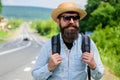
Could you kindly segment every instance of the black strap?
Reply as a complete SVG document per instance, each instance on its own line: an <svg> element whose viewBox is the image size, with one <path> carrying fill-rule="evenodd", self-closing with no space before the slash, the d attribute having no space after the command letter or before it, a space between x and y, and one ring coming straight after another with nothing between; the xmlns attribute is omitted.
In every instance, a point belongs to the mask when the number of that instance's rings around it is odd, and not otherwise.
<svg viewBox="0 0 120 80"><path fill-rule="evenodd" d="M60 54L61 47L60 46L60 34L53 36L51 41L52 45L52 54L59 53Z"/></svg>
<svg viewBox="0 0 120 80"><path fill-rule="evenodd" d="M82 45L81 50L82 48L82 53L86 52L90 52L90 40L89 36L85 35L82 34Z"/></svg>
<svg viewBox="0 0 120 80"><path fill-rule="evenodd" d="M90 52L90 40L89 36L83 35L82 33L82 43L81 50L82 48L82 53L86 52ZM91 67L87 66L88 78L88 80L91 80L91 73L90 68Z"/></svg>

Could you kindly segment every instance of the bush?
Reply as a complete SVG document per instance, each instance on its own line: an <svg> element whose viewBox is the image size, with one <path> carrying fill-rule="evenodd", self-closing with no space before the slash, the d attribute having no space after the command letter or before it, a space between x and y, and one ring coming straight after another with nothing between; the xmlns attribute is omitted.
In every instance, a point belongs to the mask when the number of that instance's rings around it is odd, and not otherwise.
<svg viewBox="0 0 120 80"><path fill-rule="evenodd" d="M98 47L101 57L102 60L104 64L110 68L116 75L120 77L120 30L119 32L120 28L120 24L117 26L115 26L111 28L108 26L104 29L101 29L101 28L100 24L98 28L97 26L97 28L91 36L91 37L95 42Z"/></svg>
<svg viewBox="0 0 120 80"><path fill-rule="evenodd" d="M24 20L18 19L9 19L7 25L8 28L12 30L17 28L20 27L20 26L23 21Z"/></svg>
<svg viewBox="0 0 120 80"><path fill-rule="evenodd" d="M56 23L52 20L51 19L49 20L44 20L36 21L32 23L31 27L33 27L37 30L40 35L45 36L48 38L49 38L54 35L58 33L59 31L59 30Z"/></svg>

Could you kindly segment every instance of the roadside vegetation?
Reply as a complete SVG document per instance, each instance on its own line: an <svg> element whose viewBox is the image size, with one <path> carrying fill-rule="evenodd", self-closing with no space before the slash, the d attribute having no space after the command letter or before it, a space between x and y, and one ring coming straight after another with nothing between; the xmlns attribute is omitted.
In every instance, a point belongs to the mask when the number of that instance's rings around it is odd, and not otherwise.
<svg viewBox="0 0 120 80"><path fill-rule="evenodd" d="M1 26L0 29L0 42L2 42L6 40L4 39L11 37L14 31L19 27L20 27L20 26L23 21L24 20L16 19L11 19L7 20L4 21L6 21L4 26ZM3 20L1 20L0 24L2 24L2 22L4 19L3 17Z"/></svg>
<svg viewBox="0 0 120 80"><path fill-rule="evenodd" d="M0 43L4 41L4 39L5 39L10 36L8 33L2 30L1 32L0 30Z"/></svg>
<svg viewBox="0 0 120 80"><path fill-rule="evenodd" d="M120 24L119 22L118 26L115 26L111 27L107 26L106 28L102 29L101 30L101 26L96 27L98 28L92 33L94 34L91 34L91 38L93 39L97 46L100 53L101 57L102 60L104 65L110 68L110 69L113 73L119 77L120 77Z"/></svg>
<svg viewBox="0 0 120 80"><path fill-rule="evenodd" d="M52 36L57 34L59 31L59 29L56 23L51 19L47 20L43 20L33 21L31 27L32 28L36 29L40 35L44 36L48 38L52 37Z"/></svg>
<svg viewBox="0 0 120 80"><path fill-rule="evenodd" d="M18 28L19 26L20 28L21 23L25 20L19 19L9 19L6 26L9 30L14 30Z"/></svg>

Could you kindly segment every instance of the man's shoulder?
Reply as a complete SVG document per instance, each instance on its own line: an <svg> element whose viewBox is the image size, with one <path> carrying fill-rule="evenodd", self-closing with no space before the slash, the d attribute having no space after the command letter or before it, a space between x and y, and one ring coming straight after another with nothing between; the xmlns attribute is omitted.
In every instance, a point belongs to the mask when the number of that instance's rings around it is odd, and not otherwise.
<svg viewBox="0 0 120 80"><path fill-rule="evenodd" d="M51 39L49 39L45 40L43 43L42 41L41 47L44 48L49 49L51 46Z"/></svg>
<svg viewBox="0 0 120 80"><path fill-rule="evenodd" d="M43 43L43 44L47 46L50 44L51 44L51 38L47 40Z"/></svg>

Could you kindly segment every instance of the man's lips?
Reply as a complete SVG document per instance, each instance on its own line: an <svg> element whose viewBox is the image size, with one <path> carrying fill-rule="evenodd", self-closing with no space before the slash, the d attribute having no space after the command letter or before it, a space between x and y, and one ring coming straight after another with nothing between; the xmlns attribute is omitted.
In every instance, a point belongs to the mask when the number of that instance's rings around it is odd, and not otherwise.
<svg viewBox="0 0 120 80"><path fill-rule="evenodd" d="M71 26L67 28L70 30L74 30L75 28Z"/></svg>

